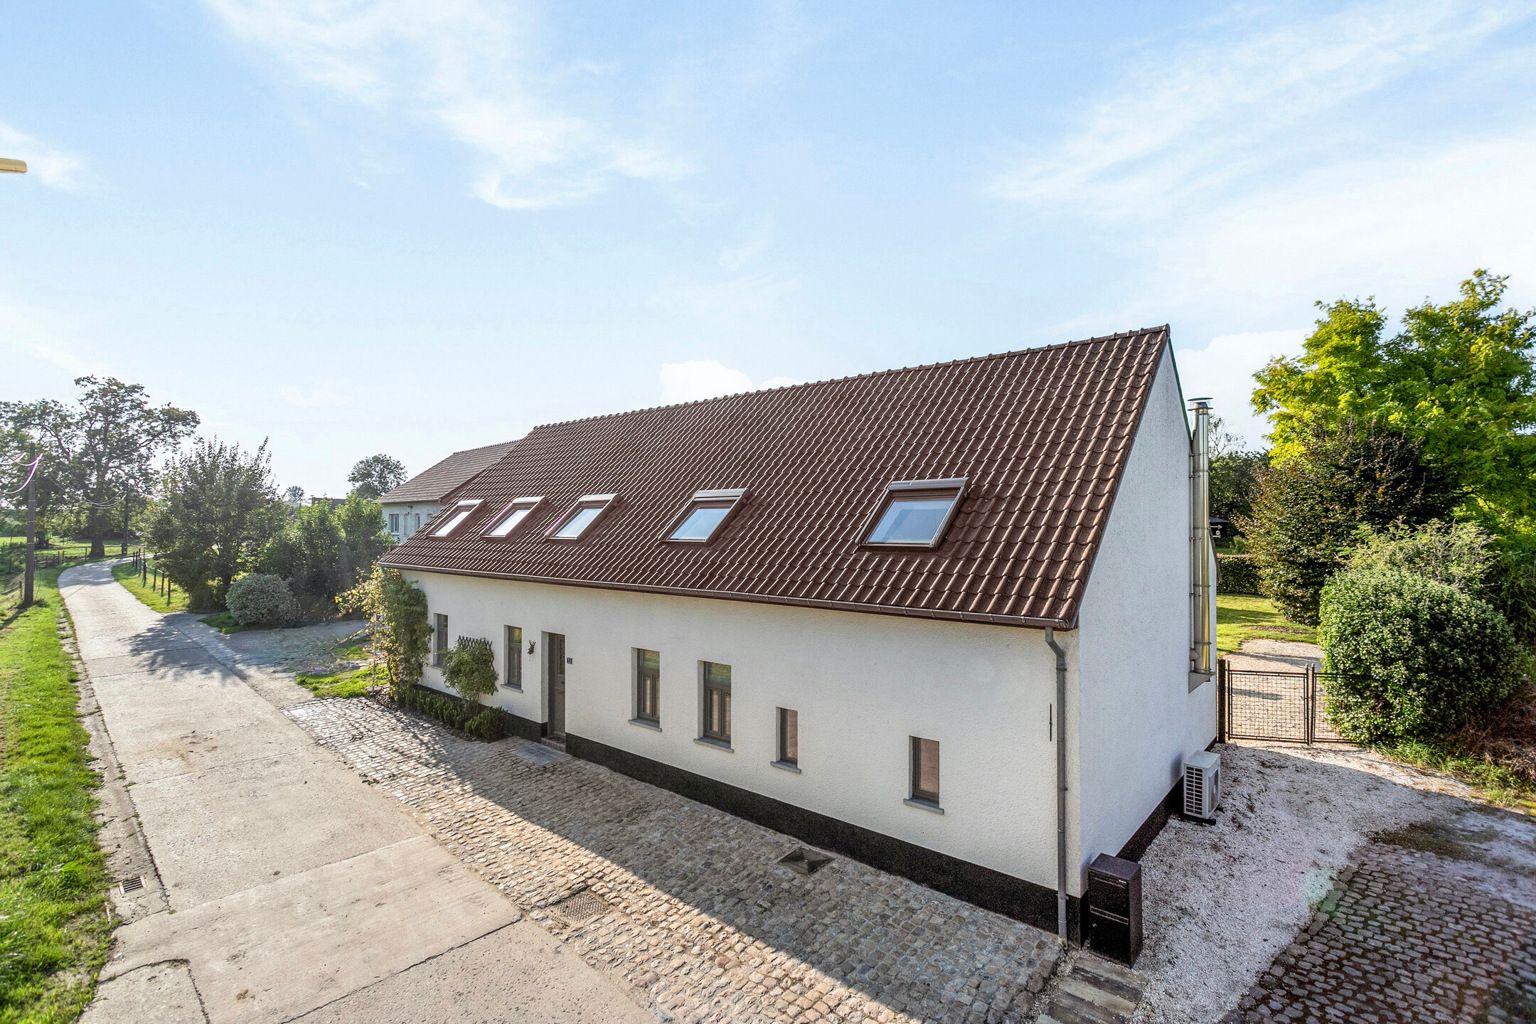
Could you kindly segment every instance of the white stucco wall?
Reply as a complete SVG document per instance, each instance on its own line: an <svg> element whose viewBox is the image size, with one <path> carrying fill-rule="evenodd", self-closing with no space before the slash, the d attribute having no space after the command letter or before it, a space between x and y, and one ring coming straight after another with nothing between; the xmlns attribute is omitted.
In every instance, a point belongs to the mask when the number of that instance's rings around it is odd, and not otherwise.
<svg viewBox="0 0 1536 1024"><path fill-rule="evenodd" d="M515 582L407 571L426 593L430 612L448 614L450 643L458 635L490 638L503 677L504 625L523 628L523 691L502 688L488 701L534 721L545 721L542 633L564 633L568 658L566 731L1052 888L1056 887L1054 753L1048 735L1048 706L1054 698L1054 662L1038 630ZM699 660L732 665L733 751L700 744ZM942 815L907 805L910 735L940 741ZM638 646L661 654L661 730L632 724L632 654ZM799 711L800 775L774 767L777 706ZM423 683L443 689L440 671L428 668ZM540 641L535 655L525 653L529 640Z"/></svg>
<svg viewBox="0 0 1536 1024"><path fill-rule="evenodd" d="M420 515L420 525L424 526L437 514L441 506L435 503L419 502L415 503L389 503L382 506L385 525L388 529L391 514L398 513L401 517L401 529L397 532L391 530L397 543L402 542L413 534L416 528L416 516Z"/></svg>
<svg viewBox="0 0 1536 1024"><path fill-rule="evenodd" d="M1191 506L1188 478L1189 432L1171 356L1165 353L1085 594L1078 638L1083 697L1074 719L1081 759L1074 803L1086 809L1075 861L1083 866L1099 853L1117 853L1178 779L1186 756L1215 738L1217 705L1214 679L1189 692Z"/></svg>

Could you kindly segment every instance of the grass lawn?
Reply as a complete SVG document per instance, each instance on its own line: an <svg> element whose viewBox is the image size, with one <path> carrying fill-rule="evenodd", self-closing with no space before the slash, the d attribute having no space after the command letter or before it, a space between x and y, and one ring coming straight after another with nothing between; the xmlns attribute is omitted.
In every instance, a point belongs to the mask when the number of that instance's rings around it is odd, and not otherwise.
<svg viewBox="0 0 1536 1024"><path fill-rule="evenodd" d="M36 605L18 614L5 613L0 626L0 1023L49 1024L76 1020L91 996L98 970L104 962L112 925L105 913L108 878L93 813L98 778L88 762L86 732L78 720L74 670L57 633L63 611L57 587L58 569L38 573Z"/></svg>
<svg viewBox="0 0 1536 1024"><path fill-rule="evenodd" d="M153 562L151 560L148 583L141 582L140 572L129 562L121 563L113 566L113 574L120 583L142 603L156 611L164 613L188 611L188 596L186 590L173 587L171 599L167 601L164 595L156 592L154 583Z"/></svg>
<svg viewBox="0 0 1536 1024"><path fill-rule="evenodd" d="M233 634L260 627L242 625L236 621L231 613L227 611L223 611L202 617L199 621L216 629L225 634Z"/></svg>
<svg viewBox="0 0 1536 1024"><path fill-rule="evenodd" d="M1536 816L1536 785L1510 765L1474 751L1456 735L1425 740L1406 740L1388 744L1378 744L1375 748L1382 754L1395 760L1449 775L1473 787L1481 799Z"/></svg>
<svg viewBox="0 0 1536 1024"><path fill-rule="evenodd" d="M1217 594L1217 644L1219 657L1234 653L1247 639L1269 639L1291 641L1316 642L1316 631L1314 627L1295 624L1286 619L1271 600L1255 595Z"/></svg>
<svg viewBox="0 0 1536 1024"><path fill-rule="evenodd" d="M383 665L371 663L358 667L321 675L298 675L295 680L318 697L355 697L364 696L370 687L384 686L386 680ZM351 643L337 649L337 659L344 661L364 660L370 657L365 644Z"/></svg>

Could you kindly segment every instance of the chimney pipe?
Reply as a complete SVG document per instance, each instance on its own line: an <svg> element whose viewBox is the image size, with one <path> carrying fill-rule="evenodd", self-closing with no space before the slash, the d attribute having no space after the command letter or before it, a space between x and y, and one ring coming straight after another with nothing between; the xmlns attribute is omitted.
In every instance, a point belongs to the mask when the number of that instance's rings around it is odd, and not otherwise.
<svg viewBox="0 0 1536 1024"><path fill-rule="evenodd" d="M1214 639L1212 618L1210 609L1213 584L1211 566L1212 553L1209 500L1210 456L1209 448L1210 406L1208 398L1194 398L1189 403L1194 416L1192 443L1192 532L1191 537L1192 623L1191 672L1202 680L1213 674ZM1197 680L1191 679L1191 686L1197 685Z"/></svg>

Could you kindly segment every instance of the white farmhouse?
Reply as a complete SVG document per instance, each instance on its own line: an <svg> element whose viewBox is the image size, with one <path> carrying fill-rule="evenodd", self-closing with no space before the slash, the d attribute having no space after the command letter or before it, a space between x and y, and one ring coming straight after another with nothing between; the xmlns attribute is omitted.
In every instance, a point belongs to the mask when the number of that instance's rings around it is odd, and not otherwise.
<svg viewBox="0 0 1536 1024"><path fill-rule="evenodd" d="M512 446L512 441L498 444L456 452L380 497L386 526L397 544L408 538L426 522L436 516L453 492L502 457Z"/></svg>
<svg viewBox="0 0 1536 1024"><path fill-rule="evenodd" d="M460 490L440 516L384 558L425 591L434 629L434 654L423 683L445 690L439 656L461 636L491 641L503 683L491 698L521 735L563 742L566 751L1007 914L1055 929L1061 908L1075 937L1085 866L1100 852L1138 857L1176 804L1183 762L1217 736L1217 686L1209 679L1213 609L1207 530L1194 529L1204 489L1166 327L1071 343L537 427Z"/></svg>

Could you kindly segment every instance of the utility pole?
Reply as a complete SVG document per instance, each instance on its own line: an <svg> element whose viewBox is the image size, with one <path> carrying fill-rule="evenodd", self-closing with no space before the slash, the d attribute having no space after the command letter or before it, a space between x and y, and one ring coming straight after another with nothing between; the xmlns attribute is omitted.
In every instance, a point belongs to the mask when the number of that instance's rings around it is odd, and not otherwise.
<svg viewBox="0 0 1536 1024"><path fill-rule="evenodd" d="M124 509L123 526L120 549L120 556L126 556L128 552L129 541L130 507L131 489L125 489L123 500Z"/></svg>

